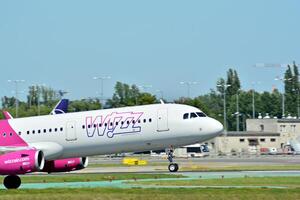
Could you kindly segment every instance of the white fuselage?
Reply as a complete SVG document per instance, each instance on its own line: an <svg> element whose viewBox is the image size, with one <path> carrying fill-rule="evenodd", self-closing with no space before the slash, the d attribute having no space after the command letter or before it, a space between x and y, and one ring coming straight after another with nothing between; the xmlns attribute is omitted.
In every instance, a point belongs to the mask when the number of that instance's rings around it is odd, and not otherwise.
<svg viewBox="0 0 300 200"><path fill-rule="evenodd" d="M223 130L223 126L217 121L209 117L199 117L183 119L184 113L191 113L202 112L198 109L190 106L174 104L157 104L153 105L138 106L82 112L24 118L12 119L8 121L10 125L19 136L30 146L44 151L45 157L48 160L106 154L152 150L156 150L192 144L205 141L218 135Z"/></svg>

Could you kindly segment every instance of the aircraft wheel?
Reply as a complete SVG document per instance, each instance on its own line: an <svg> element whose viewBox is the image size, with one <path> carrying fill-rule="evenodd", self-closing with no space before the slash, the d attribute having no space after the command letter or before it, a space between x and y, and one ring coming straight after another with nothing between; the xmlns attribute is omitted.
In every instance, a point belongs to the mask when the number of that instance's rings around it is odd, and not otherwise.
<svg viewBox="0 0 300 200"><path fill-rule="evenodd" d="M177 172L179 168L177 163L171 163L168 167L169 171L172 172Z"/></svg>
<svg viewBox="0 0 300 200"><path fill-rule="evenodd" d="M4 186L8 189L15 189L19 188L21 184L21 180L19 176L14 175L10 175L5 177L3 182Z"/></svg>

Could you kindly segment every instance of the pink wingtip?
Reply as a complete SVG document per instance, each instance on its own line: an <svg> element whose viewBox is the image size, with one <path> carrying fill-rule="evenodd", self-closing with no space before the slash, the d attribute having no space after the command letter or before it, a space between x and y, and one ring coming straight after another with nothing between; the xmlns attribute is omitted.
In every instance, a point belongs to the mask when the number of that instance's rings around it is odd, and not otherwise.
<svg viewBox="0 0 300 200"><path fill-rule="evenodd" d="M3 116L4 114L5 119L13 119L13 118L9 112L7 111L3 111Z"/></svg>

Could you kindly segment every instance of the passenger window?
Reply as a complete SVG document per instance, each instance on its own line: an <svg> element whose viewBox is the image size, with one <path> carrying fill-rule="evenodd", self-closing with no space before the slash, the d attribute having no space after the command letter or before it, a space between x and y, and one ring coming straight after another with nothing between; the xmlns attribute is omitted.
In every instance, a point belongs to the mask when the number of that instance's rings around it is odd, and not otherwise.
<svg viewBox="0 0 300 200"><path fill-rule="evenodd" d="M189 117L189 113L186 113L183 115L183 119L188 119Z"/></svg>
<svg viewBox="0 0 300 200"><path fill-rule="evenodd" d="M55 128L55 132L57 132L57 130L59 129Z"/></svg>
<svg viewBox="0 0 300 200"><path fill-rule="evenodd" d="M31 132L27 131L27 135L29 135L29 133Z"/></svg>
<svg viewBox="0 0 300 200"><path fill-rule="evenodd" d="M206 117L206 115L202 112L197 112L197 115L200 117Z"/></svg>
<svg viewBox="0 0 300 200"><path fill-rule="evenodd" d="M50 127L49 132L52 132L52 129Z"/></svg>
<svg viewBox="0 0 300 200"><path fill-rule="evenodd" d="M85 125L82 125L82 129L85 129Z"/></svg>
<svg viewBox="0 0 300 200"><path fill-rule="evenodd" d="M63 131L63 128L61 126L60 131Z"/></svg>
<svg viewBox="0 0 300 200"><path fill-rule="evenodd" d="M191 114L190 117L191 118L197 118L197 114L195 113L189 113Z"/></svg>
<svg viewBox="0 0 300 200"><path fill-rule="evenodd" d="M41 130L39 128L38 133L41 133Z"/></svg>
<svg viewBox="0 0 300 200"><path fill-rule="evenodd" d="M151 117L149 120L150 124L152 121Z"/></svg>
<svg viewBox="0 0 300 200"><path fill-rule="evenodd" d="M46 129L44 129L43 132L46 133Z"/></svg>

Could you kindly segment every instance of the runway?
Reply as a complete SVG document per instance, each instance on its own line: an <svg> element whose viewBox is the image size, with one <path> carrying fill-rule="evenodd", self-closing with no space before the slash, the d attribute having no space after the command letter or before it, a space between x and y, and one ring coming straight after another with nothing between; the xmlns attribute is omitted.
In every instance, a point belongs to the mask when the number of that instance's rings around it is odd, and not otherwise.
<svg viewBox="0 0 300 200"><path fill-rule="evenodd" d="M195 186L166 186L148 185L136 184L136 181L142 182L151 181L164 181L185 180L213 179L239 178L246 177L300 177L300 171L241 171L239 172L181 172L175 173L185 176L185 178L172 178L152 179L130 180L122 180L104 181L82 182L71 182L49 183L25 183L21 185L20 189L36 189L59 188L96 188L100 187L105 188L121 188L125 189L134 188L271 188L284 189L287 187L281 186L255 186L251 185L247 186L236 186L232 185L224 186L207 186L203 185ZM0 188L5 189L2 185Z"/></svg>

